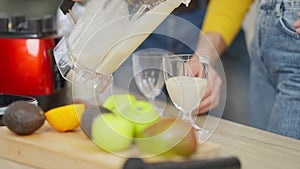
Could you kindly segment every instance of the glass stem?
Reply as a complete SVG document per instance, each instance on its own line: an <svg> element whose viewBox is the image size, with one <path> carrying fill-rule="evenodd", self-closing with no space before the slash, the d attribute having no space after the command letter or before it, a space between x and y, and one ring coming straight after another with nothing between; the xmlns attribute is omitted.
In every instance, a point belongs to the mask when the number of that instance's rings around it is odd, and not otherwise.
<svg viewBox="0 0 300 169"><path fill-rule="evenodd" d="M163 116L163 110L158 107L155 102L155 98L157 97L152 95L148 98L149 102L158 113L160 116Z"/></svg>
<svg viewBox="0 0 300 169"><path fill-rule="evenodd" d="M182 119L186 121L187 122L192 125L192 126L195 130L199 130L203 129L199 127L194 121L192 117L192 112L184 112L183 115Z"/></svg>
<svg viewBox="0 0 300 169"><path fill-rule="evenodd" d="M149 103L154 107L155 107L155 103L154 102L155 98L152 94L148 99Z"/></svg>

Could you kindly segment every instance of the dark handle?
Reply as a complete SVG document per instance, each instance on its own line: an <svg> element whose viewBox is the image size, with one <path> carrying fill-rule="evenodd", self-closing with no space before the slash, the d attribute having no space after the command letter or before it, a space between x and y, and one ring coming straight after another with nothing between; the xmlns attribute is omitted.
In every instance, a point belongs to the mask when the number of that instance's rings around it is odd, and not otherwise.
<svg viewBox="0 0 300 169"><path fill-rule="evenodd" d="M69 13L69 12L72 8L75 2L71 0L62 0L60 4L60 8L65 15L68 13Z"/></svg>
<svg viewBox="0 0 300 169"><path fill-rule="evenodd" d="M173 162L167 161L169 162L150 163L146 163L142 160L139 158L131 158L126 161L123 167L123 169L240 169L241 165L239 159L235 157L228 157L224 158L216 158L204 160L191 161L181 162Z"/></svg>

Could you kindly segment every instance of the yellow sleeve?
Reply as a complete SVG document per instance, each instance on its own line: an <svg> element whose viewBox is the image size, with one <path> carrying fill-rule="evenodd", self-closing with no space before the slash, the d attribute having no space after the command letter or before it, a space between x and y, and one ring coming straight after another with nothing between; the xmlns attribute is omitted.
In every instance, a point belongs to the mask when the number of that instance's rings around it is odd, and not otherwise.
<svg viewBox="0 0 300 169"><path fill-rule="evenodd" d="M216 32L220 34L224 39L227 46L230 45L233 40L240 29L243 19L249 8L253 0L209 0L209 3L206 14L202 29L203 33L212 32Z"/></svg>

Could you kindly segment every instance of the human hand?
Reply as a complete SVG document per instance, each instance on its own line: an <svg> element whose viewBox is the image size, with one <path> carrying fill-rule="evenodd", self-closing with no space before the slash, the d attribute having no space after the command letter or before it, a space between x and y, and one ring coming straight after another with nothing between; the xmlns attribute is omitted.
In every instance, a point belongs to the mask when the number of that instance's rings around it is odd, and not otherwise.
<svg viewBox="0 0 300 169"><path fill-rule="evenodd" d="M203 114L214 108L218 106L220 99L221 88L222 84L222 80L216 71L213 67L210 67L209 70L208 77L208 81L205 93L198 108L198 111L195 112L198 114Z"/></svg>
<svg viewBox="0 0 300 169"><path fill-rule="evenodd" d="M294 26L296 27L296 31L299 35L300 33L300 18L294 22ZM298 12L298 16L300 17L300 12Z"/></svg>
<svg viewBox="0 0 300 169"><path fill-rule="evenodd" d="M197 49L195 52L197 56L207 56L209 60L210 65L209 63L208 81L205 93L199 106L197 110L193 111L193 114L203 114L216 107L217 107L220 101L221 93L221 89L223 81L219 74L218 74L214 68L219 59L219 57L227 47L224 40L220 34L216 32L209 32L204 34L201 33ZM192 70L194 73L198 71L193 68Z"/></svg>
<svg viewBox="0 0 300 169"><path fill-rule="evenodd" d="M207 86L204 94L200 104L197 110L192 112L195 114L203 114L214 108L218 106L220 100L221 92L222 80L219 75L214 68L210 65L209 69L208 74ZM193 64L190 64L192 71L194 75L200 73L202 73L202 66L197 65Z"/></svg>

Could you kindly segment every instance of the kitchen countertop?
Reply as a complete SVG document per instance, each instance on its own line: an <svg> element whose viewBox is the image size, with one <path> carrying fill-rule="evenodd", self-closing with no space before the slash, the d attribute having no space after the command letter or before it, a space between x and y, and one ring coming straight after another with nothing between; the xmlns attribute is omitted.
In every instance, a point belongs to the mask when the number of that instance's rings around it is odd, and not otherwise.
<svg viewBox="0 0 300 169"><path fill-rule="evenodd" d="M242 164L242 169L283 169L285 168L290 169L294 169L299 168L300 162L300 141L298 140L286 137L243 125L225 120L221 120L220 124L210 140L221 145L221 155L224 156L232 155L237 156L240 160Z"/></svg>
<svg viewBox="0 0 300 169"><path fill-rule="evenodd" d="M241 161L242 169L277 169L290 168L288 169L298 168L300 164L299 160L300 158L300 141L260 130L236 123L232 122L222 119L220 122L218 127L209 141L220 145L219 157L237 156ZM33 167L3 158L0 158L0 169L32 169Z"/></svg>

